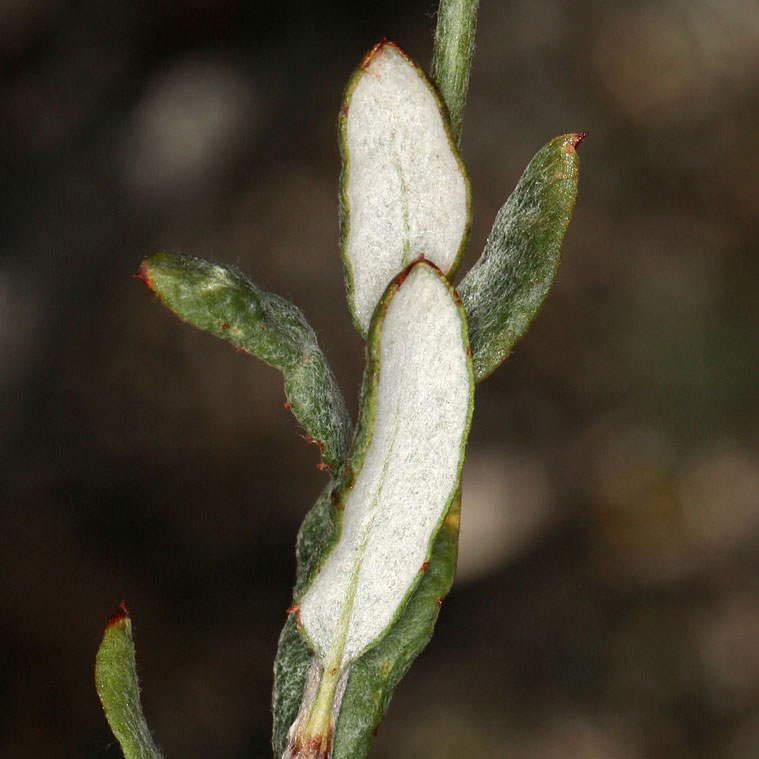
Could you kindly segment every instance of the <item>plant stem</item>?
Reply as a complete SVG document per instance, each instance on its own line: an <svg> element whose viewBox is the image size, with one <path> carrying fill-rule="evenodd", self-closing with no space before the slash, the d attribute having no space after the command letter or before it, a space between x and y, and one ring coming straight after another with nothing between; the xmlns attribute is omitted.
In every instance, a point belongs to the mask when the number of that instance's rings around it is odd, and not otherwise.
<svg viewBox="0 0 759 759"><path fill-rule="evenodd" d="M479 4L479 0L440 0L434 45L432 67L432 78L439 90L448 108L452 135L455 141L459 143L470 73Z"/></svg>

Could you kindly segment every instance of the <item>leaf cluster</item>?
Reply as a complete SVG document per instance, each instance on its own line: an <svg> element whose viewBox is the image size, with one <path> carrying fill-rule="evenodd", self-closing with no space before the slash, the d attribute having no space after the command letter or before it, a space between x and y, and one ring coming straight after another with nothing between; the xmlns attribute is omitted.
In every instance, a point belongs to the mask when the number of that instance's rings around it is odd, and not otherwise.
<svg viewBox="0 0 759 759"><path fill-rule="evenodd" d="M443 1L433 70L437 88L408 56L392 43L382 42L367 55L348 84L340 117L341 173L341 239L348 300L356 326L367 339L367 360L358 425L354 428L329 363L303 313L285 298L263 291L233 267L167 251L145 258L138 274L158 300L181 319L220 338L282 372L288 404L307 436L318 444L330 479L301 526L296 545L297 574L291 609L281 635L274 669L273 746L276 757L330 756L336 759L359 759L367 754L396 685L431 637L441 603L451 587L456 565L461 498L460 473L471 411L472 387L496 369L525 333L552 288L577 192L579 165L576 149L585 134L572 133L554 138L538 151L496 218L483 253L455 290L451 282L468 238L471 207L469 181L457 147L472 51L477 1ZM460 380L465 412L446 424L452 453L447 465L454 474L428 502L430 527L421 546L424 563L405 584L380 633L352 657L342 656L360 604L377 589L361 575L376 536L392 552L400 553L405 540L392 544L392 530L382 523L383 485L400 466L391 455L395 445L424 449L440 430L441 395L421 392L410 410L399 411L420 385L426 367L413 365L413 355L423 350L437 351L468 367ZM109 623L97 656L96 685L107 719L127 759L156 759L160 756L141 711L129 615L123 606ZM318 608L323 579L340 560L336 573L349 579L334 633L316 645L318 629L301 620L301 609ZM443 329L440 304L430 314L406 304L435 294L450 312L454 329ZM385 324L389 309L408 309L386 324L418 323L419 347L404 353L415 330ZM361 504L353 503L358 484L376 470L379 484ZM357 543L343 522L358 512L367 524ZM422 508L419 496L407 491L397 496L407 509ZM373 452L372 445L394 430L386 451ZM405 428L408 414L421 414L421 426ZM464 7L466 24L453 23ZM397 384L387 379L400 364ZM380 456L374 471L366 462Z"/></svg>

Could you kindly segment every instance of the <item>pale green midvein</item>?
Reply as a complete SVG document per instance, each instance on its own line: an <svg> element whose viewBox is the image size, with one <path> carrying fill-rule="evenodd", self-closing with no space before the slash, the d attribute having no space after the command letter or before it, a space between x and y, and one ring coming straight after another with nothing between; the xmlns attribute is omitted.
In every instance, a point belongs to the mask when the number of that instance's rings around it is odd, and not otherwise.
<svg viewBox="0 0 759 759"><path fill-rule="evenodd" d="M404 231L404 245L401 264L401 268L404 268L411 263L411 250L410 229L408 199L408 186L401 166L397 158L393 164L398 176L401 187L401 202Z"/></svg>
<svg viewBox="0 0 759 759"><path fill-rule="evenodd" d="M362 534L357 558L346 595L346 602L338 622L334 641L322 677L306 729L306 734L324 734L332 713L333 702L338 681L341 671L341 666L348 635L353 608L357 591L360 572L369 538L378 510L378 506L384 487L393 451L396 443L400 421L400 398L396 404L393 435L383 468L378 487L370 508L371 516Z"/></svg>
<svg viewBox="0 0 759 759"><path fill-rule="evenodd" d="M349 628L360 572L363 562L368 542L377 514L379 501L383 492L392 455L396 443L400 420L400 399L396 405L394 429L390 447L386 456L378 488L370 508L371 517L364 529L361 539L356 562L346 598L346 604L338 624L338 633L336 637L336 642L330 657L330 668L339 667L341 662Z"/></svg>

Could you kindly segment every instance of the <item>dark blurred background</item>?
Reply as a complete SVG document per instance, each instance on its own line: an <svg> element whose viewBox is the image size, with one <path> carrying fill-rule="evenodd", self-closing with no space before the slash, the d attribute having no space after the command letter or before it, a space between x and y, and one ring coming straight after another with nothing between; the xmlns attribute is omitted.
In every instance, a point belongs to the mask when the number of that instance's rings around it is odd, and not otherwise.
<svg viewBox="0 0 759 759"><path fill-rule="evenodd" d="M105 622L123 597L133 614L146 715L168 758L269 756L271 667L293 580L295 531L326 477L286 409L279 374L176 320L132 276L144 254L168 248L237 264L263 287L289 297L303 308L318 332L354 414L364 348L349 319L337 246L337 150L335 129L342 88L366 49L386 35L428 65L436 3L393 0L381 3L313 2L0 0L2 223L0 274L0 370L3 479L0 518L0 751L3 757L120 757L93 690L93 661ZM491 757L510 759L755 759L759 754L759 402L756 377L759 330L759 7L754 0L579 0L483 0L462 150L472 177L475 219L464 272L481 251L495 213L538 148L556 134L587 129L580 192L555 290L528 336L495 375L479 387L465 475L460 572L431 644L399 687L372 753L376 759Z"/></svg>

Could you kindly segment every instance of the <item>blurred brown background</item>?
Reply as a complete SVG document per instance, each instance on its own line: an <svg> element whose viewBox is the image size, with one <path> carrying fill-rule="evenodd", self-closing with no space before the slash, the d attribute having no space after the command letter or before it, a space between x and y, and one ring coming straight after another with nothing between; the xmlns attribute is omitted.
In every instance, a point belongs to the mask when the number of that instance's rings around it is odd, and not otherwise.
<svg viewBox="0 0 759 759"><path fill-rule="evenodd" d="M343 85L367 48L387 35L426 65L430 57L435 2L333 3L310 2L0 0L3 257L0 266L0 362L3 488L0 515L0 751L3 757L119 757L93 690L93 659L106 620L123 597L133 614L147 717L168 758L269 756L271 666L294 574L293 544L298 524L323 484L316 451L299 438L276 373L171 317L132 276L144 254L167 248L236 263L263 287L291 297L312 319L354 413L364 351L347 313L337 241L335 124ZM578 205L555 290L532 330L505 365L479 388L465 476L460 576L442 611L434 640L399 688L372 753L376 759L471 757L591 759L755 759L759 754L759 414L756 374L759 331L759 7L754 0L579 0L483 0L462 149L474 190L474 225L464 272L480 252L495 213L538 148L556 133L587 130Z"/></svg>

